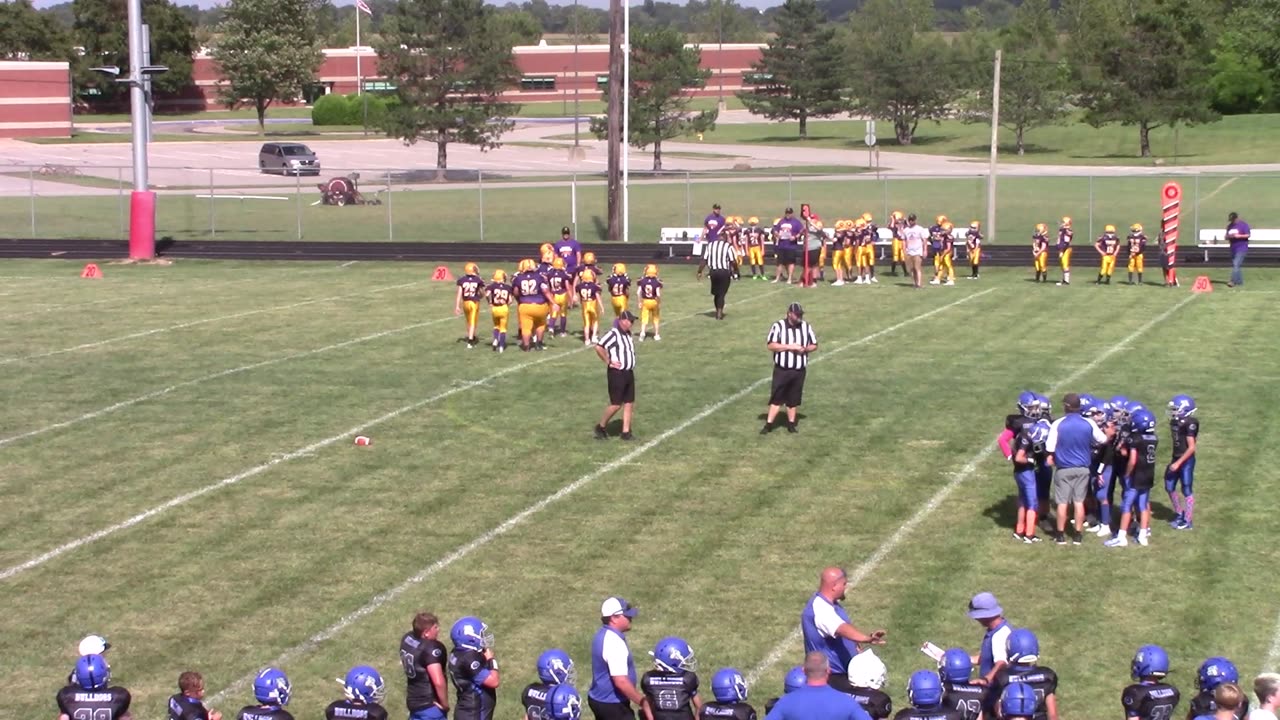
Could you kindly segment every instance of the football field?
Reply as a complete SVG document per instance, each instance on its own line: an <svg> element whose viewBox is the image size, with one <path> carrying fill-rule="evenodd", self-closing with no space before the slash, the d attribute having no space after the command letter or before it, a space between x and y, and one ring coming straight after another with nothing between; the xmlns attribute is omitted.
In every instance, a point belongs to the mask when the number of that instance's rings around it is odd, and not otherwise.
<svg viewBox="0 0 1280 720"><path fill-rule="evenodd" d="M495 630L502 675L497 717L514 720L538 652L559 645L576 659L584 692L599 602L618 593L642 608L630 640L639 667L658 638L680 634L698 651L704 688L717 667L736 666L752 680L751 701L760 710L801 655L796 622L824 564L844 565L852 578L846 606L861 629L887 628L888 693L902 707L909 673L933 664L917 649L924 641L976 650L983 632L964 612L973 593L995 591L1012 623L1038 632L1044 664L1057 670L1063 718L1117 718L1133 651L1147 642L1166 646L1186 705L1201 660L1225 654L1249 677L1280 661L1280 602L1275 595L1277 442L1271 433L1280 421L1275 314L1280 272L1247 269L1248 289L1227 290L1225 270L1213 271L1214 293L1121 285L1094 287L1090 268L1078 267L1073 287L1031 284L1025 271L986 271L980 281L914 291L883 275L879 286L805 289L760 282L735 283L723 323L709 317L710 297L689 266L664 267L663 341L638 343L636 440L594 441L590 431L605 401L603 365L576 335L550 340L545 352L466 350L451 283L432 283L425 264L181 262L169 267L103 266L104 280L78 280L80 264L51 261L0 262L0 326L0 657L6 674L0 720L50 716L83 634L105 634L115 681L133 691L135 719L159 719L183 669L203 672L210 705L229 713L250 702L253 673L275 663L292 678L294 716L314 719L342 691L333 681L354 664L371 663L388 679L387 709L402 718L404 686L396 649L416 610L433 610L447 627L462 614L479 615ZM1162 459L1169 454L1163 406L1177 392L1196 397L1201 424L1195 531L1172 531L1167 497L1157 487L1151 546L1108 550L1093 535L1080 547L1013 542L1013 478L994 441L1019 390L1048 393L1058 409L1065 391L1128 395L1159 411ZM759 436L771 367L763 336L792 300L802 302L819 338L797 433Z"/></svg>

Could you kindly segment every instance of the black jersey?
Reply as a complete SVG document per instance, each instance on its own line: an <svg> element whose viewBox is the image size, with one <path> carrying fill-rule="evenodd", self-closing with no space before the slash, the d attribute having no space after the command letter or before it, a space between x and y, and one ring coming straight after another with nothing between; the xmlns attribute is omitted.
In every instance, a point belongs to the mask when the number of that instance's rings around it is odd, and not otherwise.
<svg viewBox="0 0 1280 720"><path fill-rule="evenodd" d="M440 698L436 698L436 691L429 674L428 667L433 664L440 665L443 674L447 653L444 645L435 640L421 638L413 633L407 633L402 639L400 650L401 663L407 679L406 700L407 709L411 712L433 706Z"/></svg>
<svg viewBox="0 0 1280 720"><path fill-rule="evenodd" d="M1189 709L1188 720L1193 720L1197 717L1205 715L1212 715L1218 710L1212 691L1203 691L1191 698ZM1248 698L1242 698L1242 705L1234 712L1234 717L1238 720L1244 720L1249 712Z"/></svg>
<svg viewBox="0 0 1280 720"><path fill-rule="evenodd" d="M332 702L325 710L325 720L387 720L388 714L382 705L375 703L359 703L345 699Z"/></svg>
<svg viewBox="0 0 1280 720"><path fill-rule="evenodd" d="M1103 444L1095 443L1091 444L1092 460L1092 466L1091 470L1095 473L1099 473L1105 468L1114 465L1115 459L1115 444L1113 439L1109 438Z"/></svg>
<svg viewBox="0 0 1280 720"><path fill-rule="evenodd" d="M521 702L525 710L525 720L542 720L546 712L547 703L550 695L555 686L554 684L540 682L527 685L521 694Z"/></svg>
<svg viewBox="0 0 1280 720"><path fill-rule="evenodd" d="M128 713L131 702L131 695L124 687L110 687L97 690L86 690L74 683L65 687L57 693L56 700L60 712L75 720L86 718L93 720L116 720Z"/></svg>
<svg viewBox="0 0 1280 720"><path fill-rule="evenodd" d="M251 705L243 707L236 716L237 720L294 720L293 715L282 707L271 705Z"/></svg>
<svg viewBox="0 0 1280 720"><path fill-rule="evenodd" d="M1037 443L1032 441L1031 434L1034 423L1027 423L1016 435L1013 446L1015 461L1014 465L1015 471L1023 472L1044 466L1047 458L1047 449L1043 442ZM1016 463L1017 453L1020 449L1026 452L1027 463Z"/></svg>
<svg viewBox="0 0 1280 720"><path fill-rule="evenodd" d="M1198 437L1199 423L1198 419L1193 417L1185 417L1171 420L1171 431L1173 451L1172 456L1173 460L1178 459L1189 448L1189 438Z"/></svg>
<svg viewBox="0 0 1280 720"><path fill-rule="evenodd" d="M1122 702L1127 717L1142 720L1167 720L1173 717L1173 713L1180 700L1180 693L1176 688L1166 683L1158 682L1154 683L1141 683L1127 686L1122 694Z"/></svg>
<svg viewBox="0 0 1280 720"><path fill-rule="evenodd" d="M883 720L890 717L893 712L891 699L887 694L880 690L869 688L854 687L847 693L855 699L873 720Z"/></svg>
<svg viewBox="0 0 1280 720"><path fill-rule="evenodd" d="M482 685L491 670L491 665L484 657L482 653L474 650L455 648L450 654L448 660L449 675L457 692L456 702L453 708L455 720L492 720L496 699L496 690Z"/></svg>
<svg viewBox="0 0 1280 720"><path fill-rule="evenodd" d="M209 716L208 712L199 698L192 697L179 693L170 697L168 703L168 714L169 720L208 720Z"/></svg>
<svg viewBox="0 0 1280 720"><path fill-rule="evenodd" d="M1046 701L1047 696L1056 694L1058 679L1056 674L1051 668L1040 666L1028 666L1010 665L998 671L992 681L991 696L996 699L1002 696L1005 688L1012 683L1023 683L1031 687L1036 697L1036 707L1034 720L1047 720L1048 716Z"/></svg>
<svg viewBox="0 0 1280 720"><path fill-rule="evenodd" d="M1137 453L1137 460L1131 475L1132 486L1139 490L1149 490L1154 486L1155 472L1155 467L1157 459L1157 448L1159 440L1157 434L1144 432L1131 435L1127 442L1131 453Z"/></svg>
<svg viewBox="0 0 1280 720"><path fill-rule="evenodd" d="M639 689L649 701L654 720L692 720L694 716L691 699L698 694L698 679L696 673L691 672L669 673L654 671L649 671L642 676Z"/></svg>
<svg viewBox="0 0 1280 720"><path fill-rule="evenodd" d="M774 697L766 700L765 705L765 710L766 716L772 711L774 706L778 703L781 698L779 697Z"/></svg>
<svg viewBox="0 0 1280 720"><path fill-rule="evenodd" d="M1036 421L1022 414L1011 414L1006 416L1005 428L1011 432L1016 436L1026 427L1034 424Z"/></svg>
<svg viewBox="0 0 1280 720"><path fill-rule="evenodd" d="M943 706L957 710L964 720L976 720L982 712L984 699L989 690L984 686L967 683L958 683L944 682Z"/></svg>
<svg viewBox="0 0 1280 720"><path fill-rule="evenodd" d="M963 720L963 716L957 710L943 706L933 709L928 709L908 708L901 710L894 716L894 720Z"/></svg>
<svg viewBox="0 0 1280 720"><path fill-rule="evenodd" d="M729 718L733 720L757 720L757 714L752 706L744 702L738 702L722 703L717 701L705 704L699 714L699 720L707 720L713 718Z"/></svg>

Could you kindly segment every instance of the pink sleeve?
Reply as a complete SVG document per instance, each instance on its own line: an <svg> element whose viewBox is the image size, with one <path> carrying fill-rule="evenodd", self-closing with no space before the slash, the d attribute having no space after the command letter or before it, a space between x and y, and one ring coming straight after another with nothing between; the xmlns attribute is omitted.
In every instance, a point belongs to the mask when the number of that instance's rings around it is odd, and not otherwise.
<svg viewBox="0 0 1280 720"><path fill-rule="evenodd" d="M1015 437L1012 431L1006 428L998 437L998 444L1003 454L1006 458L1010 458L1012 454L1011 440Z"/></svg>

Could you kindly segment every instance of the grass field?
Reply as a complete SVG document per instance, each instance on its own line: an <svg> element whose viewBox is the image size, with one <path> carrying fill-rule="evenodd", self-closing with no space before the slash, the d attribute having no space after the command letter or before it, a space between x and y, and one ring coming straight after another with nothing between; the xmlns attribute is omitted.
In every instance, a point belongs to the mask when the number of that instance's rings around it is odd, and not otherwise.
<svg viewBox="0 0 1280 720"><path fill-rule="evenodd" d="M1276 156L1280 149L1280 114L1223 117L1220 122L1178 129L1176 140L1173 128L1159 128L1151 132L1152 153L1166 163L1188 165L1257 163ZM1032 129L1026 133L1027 150L1025 156L1017 157L1012 132L1001 129L1001 161L1040 164L1109 165L1152 165L1153 158L1138 158L1138 129L1116 125L1095 128L1077 121L1069 124ZM859 120L810 121L807 139L800 140L796 123L721 124L704 136L707 142L734 142L864 150L865 121ZM882 150L985 158L989 155L990 126L949 120L940 122L921 122L911 146L897 145L890 123L878 122L878 145Z"/></svg>
<svg viewBox="0 0 1280 720"><path fill-rule="evenodd" d="M780 690L782 674L801 654L791 632L823 564L846 564L855 580L847 603L858 625L888 628L889 691L900 705L906 676L930 662L916 650L922 641L976 648L982 633L963 613L973 592L994 589L1013 622L1039 632L1044 663L1058 670L1063 718L1115 718L1135 647L1162 642L1173 657L1172 681L1190 695L1195 668L1206 655L1226 654L1249 676L1280 659L1272 568L1277 521L1270 504L1280 407L1270 396L1277 342L1270 326L1280 273L1251 270L1248 289L1199 296L1153 287L1033 286L1022 273L989 271L980 282L913 292L886 278L878 287L804 290L748 281L733 287L726 322L708 319L709 298L688 267L666 267L663 342L640 344L636 443L590 440L604 390L599 362L572 337L533 355L462 349L451 285L428 283L426 266L180 262L170 267L103 266L104 281L78 281L79 264L54 261L0 262L1 386L7 400L0 411L0 650L8 671L0 718L46 715L84 633L106 634L116 680L134 691L134 717L159 720L181 669L203 671L213 706L231 713L250 699L244 680L269 663L279 663L294 681L294 715L313 718L339 693L332 680L354 663L373 663L388 679L390 712L404 709L396 646L416 609L432 609L447 622L476 613L495 629L504 678L497 716L512 720L538 651L562 645L584 666L600 599L621 593L643 608L630 641L638 657L664 634L683 634L698 651L705 684L716 667L733 665L752 676L755 706ZM1172 533L1162 495L1150 548L1024 546L1009 539L1011 478L991 444L1018 390L1130 395L1158 408L1176 391L1195 395L1203 424L1196 531ZM822 343L809 377L800 434L756 435L768 390L764 332L791 300L803 300ZM373 437L372 447L353 447L355 433Z"/></svg>
<svg viewBox="0 0 1280 720"><path fill-rule="evenodd" d="M157 233L179 239L297 240L335 240L469 242L519 242L546 236L570 221L573 202L572 187L565 176L534 178L486 173L482 191L475 184L422 190L393 182L389 201L381 206L348 207L312 206L319 196L310 177L297 182L301 195L289 188L248 192L286 198L282 201L196 198L193 193L159 190ZM860 214L866 209L882 219L893 209L918 212L925 219L943 212L961 225L986 216L986 182L984 178L876 178L868 174L818 178L798 174L770 177L761 171L734 176L727 172L718 177L692 175L688 185L678 177L665 183L631 183L631 239L640 242L656 241L661 227L698 225L713 203L721 202L728 212L772 221L787 206L808 202L826 218ZM1168 178L1158 177L1009 177L999 180L995 243L1026 243L1036 222L1055 223L1063 214L1074 218L1078 237L1093 240L1108 222L1122 228L1139 221L1153 231L1159 220L1161 187ZM0 198L0 225L12 234L62 238L125 236L129 192L116 195L73 197ZM1227 212L1237 210L1256 227L1273 227L1280 219L1280 175L1207 175L1182 178L1184 239L1196 227L1223 228ZM581 176L577 197L578 237L591 242L604 238L606 229L606 188L591 176ZM361 188L368 194L387 187L366 175ZM334 168L325 178L347 172ZM262 182L247 180L246 185L262 187Z"/></svg>

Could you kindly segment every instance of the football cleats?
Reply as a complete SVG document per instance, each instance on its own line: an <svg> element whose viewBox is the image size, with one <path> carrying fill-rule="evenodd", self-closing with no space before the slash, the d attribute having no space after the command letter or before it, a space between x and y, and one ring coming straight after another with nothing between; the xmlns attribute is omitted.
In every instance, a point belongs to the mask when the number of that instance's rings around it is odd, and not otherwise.
<svg viewBox="0 0 1280 720"><path fill-rule="evenodd" d="M351 668L346 675L344 680L338 681L343 685L345 694L348 700L367 704L372 703L381 703L385 696L385 685L383 679L375 668L365 665L360 665Z"/></svg>
<svg viewBox="0 0 1280 720"><path fill-rule="evenodd" d="M697 661L693 650L684 639L677 637L667 637L658 642L651 654L654 658L654 667L661 672L673 673L696 670Z"/></svg>
<svg viewBox="0 0 1280 720"><path fill-rule="evenodd" d="M923 709L935 708L941 704L943 697L943 689L941 680L936 672L925 670L918 670L911 675L908 681L907 692L909 702L915 707Z"/></svg>
<svg viewBox="0 0 1280 720"><path fill-rule="evenodd" d="M725 703L740 702L746 701L748 696L748 687L742 675L736 668L724 668L717 671L712 678L712 692L717 702Z"/></svg>
<svg viewBox="0 0 1280 720"><path fill-rule="evenodd" d="M573 661L566 652L557 648L544 651L537 660L537 673L542 682L553 684L575 684L576 678L576 671Z"/></svg>
<svg viewBox="0 0 1280 720"><path fill-rule="evenodd" d="M1158 645L1145 645L1138 649L1131 663L1131 673L1134 680L1139 680L1149 677L1162 678L1166 676L1169 670L1169 659L1166 651Z"/></svg>
<svg viewBox="0 0 1280 720"><path fill-rule="evenodd" d="M276 668L267 668L259 672L253 683L255 700L264 705L274 705L282 707L288 704L291 694L291 684L284 672Z"/></svg>
<svg viewBox="0 0 1280 720"><path fill-rule="evenodd" d="M494 643L494 635L487 625L478 618L473 616L466 616L456 621L450 630L450 637L455 647L479 651L492 647Z"/></svg>

